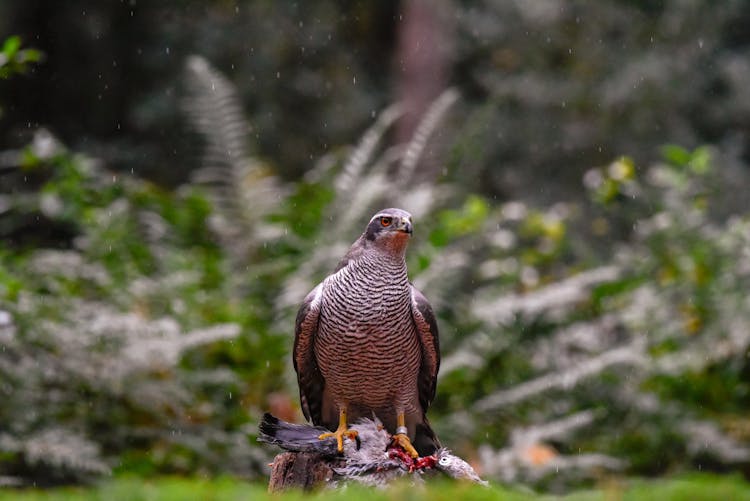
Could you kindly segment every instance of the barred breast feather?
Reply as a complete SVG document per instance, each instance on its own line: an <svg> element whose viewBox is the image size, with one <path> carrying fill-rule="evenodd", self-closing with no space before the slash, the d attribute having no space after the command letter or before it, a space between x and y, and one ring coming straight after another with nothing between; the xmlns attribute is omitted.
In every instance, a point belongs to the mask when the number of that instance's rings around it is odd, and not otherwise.
<svg viewBox="0 0 750 501"><path fill-rule="evenodd" d="M352 407L360 406L386 414L392 414L398 409L408 412L418 412L417 376L421 362L420 348L411 311L411 294L404 263L379 263L363 258L329 277L323 284L323 300L315 346L317 360L327 388L334 400L348 403Z"/></svg>

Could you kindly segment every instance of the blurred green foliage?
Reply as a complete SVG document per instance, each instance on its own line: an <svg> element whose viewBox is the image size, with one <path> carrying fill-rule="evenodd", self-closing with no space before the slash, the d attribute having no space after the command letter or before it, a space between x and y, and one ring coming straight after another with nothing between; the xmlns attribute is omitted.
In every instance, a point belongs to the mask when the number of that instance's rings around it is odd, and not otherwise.
<svg viewBox="0 0 750 501"><path fill-rule="evenodd" d="M439 483L417 488L405 485L398 485L382 491L353 486L344 491L322 491L314 493L291 492L268 494L265 485L249 484L226 478L210 480L169 478L146 480L139 478L122 477L103 482L93 488L59 488L46 491L22 490L11 489L0 492L0 500L39 501L71 500L75 501L98 500L159 501L199 499L203 500L276 499L287 501L306 499L350 499L354 497L364 500L440 500L463 499L516 501L560 499L570 501L593 501L615 499L631 500L708 501L717 499L750 500L750 484L736 476L722 476L706 474L694 474L670 479L656 481L652 480L605 481L596 489L575 491L563 496L552 496L533 493L527 489L514 489L500 486L484 487L469 485Z"/></svg>
<svg viewBox="0 0 750 501"><path fill-rule="evenodd" d="M20 36L10 36L4 40L0 53L0 79L8 79L14 75L26 73L32 63L37 63L41 61L43 57L43 53L37 49L29 48L22 48L22 42ZM0 120L3 116L3 111L2 102L0 102Z"/></svg>
<svg viewBox="0 0 750 501"><path fill-rule="evenodd" d="M70 152L42 132L23 153L18 172L36 181L25 190L4 194L3 231L9 235L0 253L0 299L2 306L0 372L5 380L0 422L13 424L0 431L0 471L10 478L34 478L48 482L88 478L103 471L160 472L232 472L251 476L259 473L267 454L251 442L260 412L298 407L289 361L292 319L300 297L330 269L356 233L359 217L340 227L330 214L352 194L327 187L342 186L340 165L317 181L305 181L271 195L279 204L263 218L280 229L239 262L214 221L222 211L211 202L210 187L194 182L171 192L136 177L109 172L95 160ZM665 162L640 170L624 157L585 176L594 204L585 209L568 205L536 210L518 202L495 206L448 183L432 187L453 195L456 204L418 222L418 235L409 258L414 279L432 298L440 317L444 366L432 417L443 441L467 455L478 449L491 477L499 454L511 447L519 426L538 426L577 411L594 412L585 435L574 430L528 446L554 446L553 456L566 457L573 446L584 453L602 451L627 461L627 471L650 474L689 464L743 464L746 423L741 412L748 407L746 337L735 330L750 323L743 307L747 282L747 217L715 222L710 207L724 183L708 149L689 151L673 146L665 148ZM590 285L565 285L591 266L592 252L573 240L572 229L584 224L604 236L614 223L633 229L597 265L620 270ZM586 376L575 375L579 365L625 348L634 350L622 366L606 364ZM487 402L548 377L567 382L552 394L545 386L500 405ZM56 250L48 247L50 236L27 235L16 226L43 217L53 229ZM695 449L690 426L707 426L716 431L716 448ZM203 337L194 333L210 325L237 326L237 331ZM62 432L71 441L51 455L41 454ZM364 170L358 181L365 185L378 173Z"/></svg>
<svg viewBox="0 0 750 501"><path fill-rule="evenodd" d="M6 38L0 51L0 78L6 79L15 74L22 74L26 72L30 64L39 62L42 58L42 52L38 50L29 48L21 49L22 43L20 37L16 36Z"/></svg>

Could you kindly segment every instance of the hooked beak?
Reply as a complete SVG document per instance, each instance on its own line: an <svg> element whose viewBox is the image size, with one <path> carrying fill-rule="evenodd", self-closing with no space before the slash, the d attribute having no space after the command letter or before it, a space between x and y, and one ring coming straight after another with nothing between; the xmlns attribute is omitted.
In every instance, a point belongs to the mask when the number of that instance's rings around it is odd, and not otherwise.
<svg viewBox="0 0 750 501"><path fill-rule="evenodd" d="M413 229L412 224L410 218L409 218L403 217L405 218L401 218L398 230L408 234L410 235L413 233Z"/></svg>

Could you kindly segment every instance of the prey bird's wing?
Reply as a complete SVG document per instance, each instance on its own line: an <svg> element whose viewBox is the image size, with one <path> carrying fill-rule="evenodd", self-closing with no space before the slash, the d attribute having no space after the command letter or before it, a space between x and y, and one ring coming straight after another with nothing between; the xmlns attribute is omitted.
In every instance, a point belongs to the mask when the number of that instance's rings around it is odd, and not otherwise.
<svg viewBox="0 0 750 501"><path fill-rule="evenodd" d="M322 420L322 411L324 380L317 364L314 348L315 338L317 334L323 293L323 284L321 283L307 295L297 314L295 329L295 338L293 352L293 362L297 377L300 393L300 398L302 410L306 419L310 420L315 424L320 424Z"/></svg>
<svg viewBox="0 0 750 501"><path fill-rule="evenodd" d="M436 393L437 376L440 363L440 357L438 331L436 319L431 306L423 294L411 284L412 306L411 310L421 347L422 359L418 377L418 387L419 399L423 412L426 412Z"/></svg>
<svg viewBox="0 0 750 501"><path fill-rule="evenodd" d="M314 452L328 456L337 455L337 447L336 440L331 438L324 440L319 439L320 434L329 431L325 428L311 426L307 424L293 424L277 418L269 413L265 413L259 426L259 433L257 441L277 445L285 450L303 452Z"/></svg>

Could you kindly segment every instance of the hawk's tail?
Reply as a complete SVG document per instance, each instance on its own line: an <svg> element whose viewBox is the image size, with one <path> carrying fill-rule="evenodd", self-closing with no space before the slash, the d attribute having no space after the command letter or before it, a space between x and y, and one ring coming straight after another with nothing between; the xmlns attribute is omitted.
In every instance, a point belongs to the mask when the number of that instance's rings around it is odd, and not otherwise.
<svg viewBox="0 0 750 501"><path fill-rule="evenodd" d="M416 427L415 438L413 442L413 445L419 454L422 457L434 454L441 446L439 440L431 427L426 415L424 415L422 423L417 423Z"/></svg>

